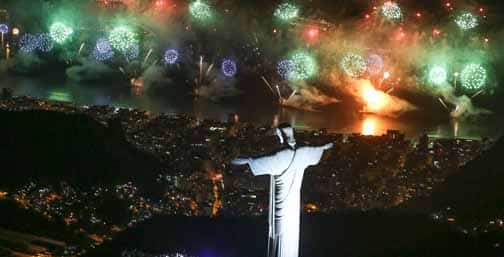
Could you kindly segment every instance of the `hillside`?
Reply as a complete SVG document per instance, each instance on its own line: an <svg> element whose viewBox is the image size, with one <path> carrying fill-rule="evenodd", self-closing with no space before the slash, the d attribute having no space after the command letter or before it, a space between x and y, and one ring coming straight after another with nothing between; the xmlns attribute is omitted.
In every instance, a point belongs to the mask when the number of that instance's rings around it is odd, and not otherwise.
<svg viewBox="0 0 504 257"><path fill-rule="evenodd" d="M302 219L300 251L301 256L335 257L340 256L475 256L475 253L491 256L493 250L443 224L438 224L423 215L414 215L391 212L352 212L332 215L303 215ZM122 251L135 249L154 254L172 254L178 251L186 251L190 254L197 256L211 256L234 257L240 256L255 257L265 256L267 231L267 217L230 219L224 218L211 219L207 218L175 217L157 217L132 229L124 231L113 240L89 252L85 257L119 256Z"/></svg>
<svg viewBox="0 0 504 257"><path fill-rule="evenodd" d="M159 167L159 162L153 157L140 151L127 143L124 138L123 132L116 126L107 127L85 115L46 111L28 111L18 112L0 111L0 119L2 123L0 127L1 142L0 147L0 163L3 167L0 171L1 176L0 187L15 188L33 181L37 183L56 185L63 180L77 186L86 188L97 185L106 185L122 183L134 179L136 183L150 189L155 176L155 172Z"/></svg>
<svg viewBox="0 0 504 257"><path fill-rule="evenodd" d="M502 164L504 156L504 140L502 137L494 146L477 158L466 164L460 171L449 177L442 185L437 188L429 198L419 199L415 200L404 205L402 208L431 213L449 207L454 211L457 217L463 221L471 222L487 218L492 218L504 214L504 207L502 204L504 201L504 167Z"/></svg>

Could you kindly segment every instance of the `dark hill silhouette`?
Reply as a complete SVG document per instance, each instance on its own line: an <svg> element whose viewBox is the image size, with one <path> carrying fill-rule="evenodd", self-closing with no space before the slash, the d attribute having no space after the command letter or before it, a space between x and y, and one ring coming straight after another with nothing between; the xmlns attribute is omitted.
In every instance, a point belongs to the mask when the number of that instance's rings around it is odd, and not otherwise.
<svg viewBox="0 0 504 257"><path fill-rule="evenodd" d="M121 183L134 179L134 182L144 186L146 190L152 189L156 169L159 168L159 162L154 157L140 151L126 142L118 121L112 123L115 125L106 127L88 116L80 114L68 114L57 112L36 110L18 112L0 111L0 142L0 174L2 178L0 182L0 187L12 188L27 184L32 179L42 183L56 185L63 181L79 186L87 188L94 185L107 185Z"/></svg>
<svg viewBox="0 0 504 257"><path fill-rule="evenodd" d="M4 201L0 201L0 228L32 235L51 238L52 239L62 241L69 244L84 243L90 243L90 239L81 234L77 234L69 228L61 221L49 220L41 215L36 213L19 207L15 202L3 200Z"/></svg>
<svg viewBox="0 0 504 257"><path fill-rule="evenodd" d="M461 233L455 231L447 225L435 223L424 215L414 215L391 212L371 212L363 213L342 213L328 216L306 215L302 217L301 242L301 256L333 257L344 256L478 256L492 256L492 249ZM89 252L85 257L118 256L125 249L130 250L137 249L153 254L173 253L182 250L197 256L246 257L264 257L266 251L267 217L230 219L226 218L211 219L207 218L173 217L157 217L134 228L121 233L113 240Z"/></svg>
<svg viewBox="0 0 504 257"><path fill-rule="evenodd" d="M504 214L504 173L504 138L501 138L496 144L480 156L466 164L460 171L447 178L445 182L437 188L429 198L415 200L405 204L402 208L424 212L430 212L439 210L447 207L451 207L459 219L470 222L493 217Z"/></svg>

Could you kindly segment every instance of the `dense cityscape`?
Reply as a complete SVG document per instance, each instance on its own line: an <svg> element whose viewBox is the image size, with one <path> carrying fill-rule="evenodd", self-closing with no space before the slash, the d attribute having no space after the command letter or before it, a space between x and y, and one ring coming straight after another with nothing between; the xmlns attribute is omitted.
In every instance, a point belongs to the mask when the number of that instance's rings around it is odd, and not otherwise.
<svg viewBox="0 0 504 257"><path fill-rule="evenodd" d="M0 257L287 257L400 256L415 257L468 256L501 257L504 246L504 176L500 163L504 149L502 88L504 55L499 43L504 39L503 20L504 2L488 0L365 1L357 0L268 0L0 0Z"/></svg>
<svg viewBox="0 0 504 257"><path fill-rule="evenodd" d="M36 181L31 181L11 191L2 191L1 199L15 201L19 206L39 213L48 219L59 220L88 237L92 245L98 245L113 238L114 234L156 215L215 216L258 216L267 214L267 181L255 178L247 171L229 165L230 160L239 155L266 152L275 148L276 138L270 133L271 127L257 127L240 122L238 117L231 115L228 124L176 115L152 115L145 111L104 106L76 106L70 103L56 102L25 97L4 98L0 103L0 109L15 112L38 110L62 112L68 114L83 114L107 126L119 121L129 143L159 159L161 164L149 183L156 184L161 190L155 194L140 187L133 181L117 185L97 185L87 190L80 189L63 181L58 185L46 185ZM491 139L478 140L455 138L450 139L422 137L411 141L398 131L389 131L386 135L375 136L332 134L323 130L313 131L298 131L298 137L301 142L335 142L335 147L324 159L322 165L310 168L305 179L310 186L304 186L303 206L305 212L330 213L350 209L367 210L392 208L411 199L428 196L433 189L461 166L479 155L494 144ZM443 219L453 223L453 217L441 212L433 214L436 220ZM492 222L494 228L502 228L502 219ZM119 217L116 208L122 208Z"/></svg>

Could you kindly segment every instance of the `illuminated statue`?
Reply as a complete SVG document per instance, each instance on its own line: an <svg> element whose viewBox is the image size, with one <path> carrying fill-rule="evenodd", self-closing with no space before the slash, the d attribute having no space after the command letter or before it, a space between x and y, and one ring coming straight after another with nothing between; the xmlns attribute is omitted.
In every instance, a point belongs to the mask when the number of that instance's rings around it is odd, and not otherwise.
<svg viewBox="0 0 504 257"><path fill-rule="evenodd" d="M305 169L309 166L318 164L324 151L333 147L332 143L317 147L308 146L296 147L296 143L293 128L288 125L276 130L282 144L287 143L288 147L278 151L274 154L257 158L245 158L232 161L233 165L243 165L248 164L251 170L255 176L264 175L270 175L270 202L269 225L268 257L298 257L299 247L300 207L300 194L303 177Z"/></svg>

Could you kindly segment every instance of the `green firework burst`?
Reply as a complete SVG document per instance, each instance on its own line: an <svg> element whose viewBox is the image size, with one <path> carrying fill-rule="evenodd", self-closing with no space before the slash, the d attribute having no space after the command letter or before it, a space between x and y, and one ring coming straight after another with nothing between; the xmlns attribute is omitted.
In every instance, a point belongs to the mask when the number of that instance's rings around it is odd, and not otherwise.
<svg viewBox="0 0 504 257"><path fill-rule="evenodd" d="M342 59L340 63L340 65L344 72L349 76L355 78L361 77L366 72L367 68L366 62L363 57L357 54L353 53L347 53Z"/></svg>
<svg viewBox="0 0 504 257"><path fill-rule="evenodd" d="M73 33L73 28L61 22L54 22L50 27L50 35L53 40L57 43L60 44L64 43Z"/></svg>
<svg viewBox="0 0 504 257"><path fill-rule="evenodd" d="M213 12L211 6L208 4L200 0L199 0L192 2L189 6L189 12L191 16L192 17L196 20L201 22L205 22L211 20L213 16Z"/></svg>
<svg viewBox="0 0 504 257"><path fill-rule="evenodd" d="M129 27L124 26L120 26L115 28L110 32L109 37L109 41L112 46L119 51L123 53L127 53L137 42L136 35Z"/></svg>
<svg viewBox="0 0 504 257"><path fill-rule="evenodd" d="M455 18L455 23L463 30L469 30L474 28L478 26L479 23L477 17L471 13L470 12L466 12L461 14Z"/></svg>
<svg viewBox="0 0 504 257"><path fill-rule="evenodd" d="M428 75L428 79L431 84L436 85L438 86L443 84L447 81L448 75L447 69L441 66L435 66L431 68Z"/></svg>
<svg viewBox="0 0 504 257"><path fill-rule="evenodd" d="M487 72L485 68L481 65L472 63L465 66L461 73L461 82L463 87L470 90L477 90L482 88L486 85L487 81Z"/></svg>
<svg viewBox="0 0 504 257"><path fill-rule="evenodd" d="M298 17L299 15L299 8L296 6L290 3L281 3L277 8L274 13L275 14L273 15L282 21L287 22L292 20Z"/></svg>
<svg viewBox="0 0 504 257"><path fill-rule="evenodd" d="M289 75L289 79L295 81L304 80L309 79L316 75L318 71L318 65L316 59L311 55L307 52L303 50L295 51L290 57L291 62L292 60L293 68Z"/></svg>

